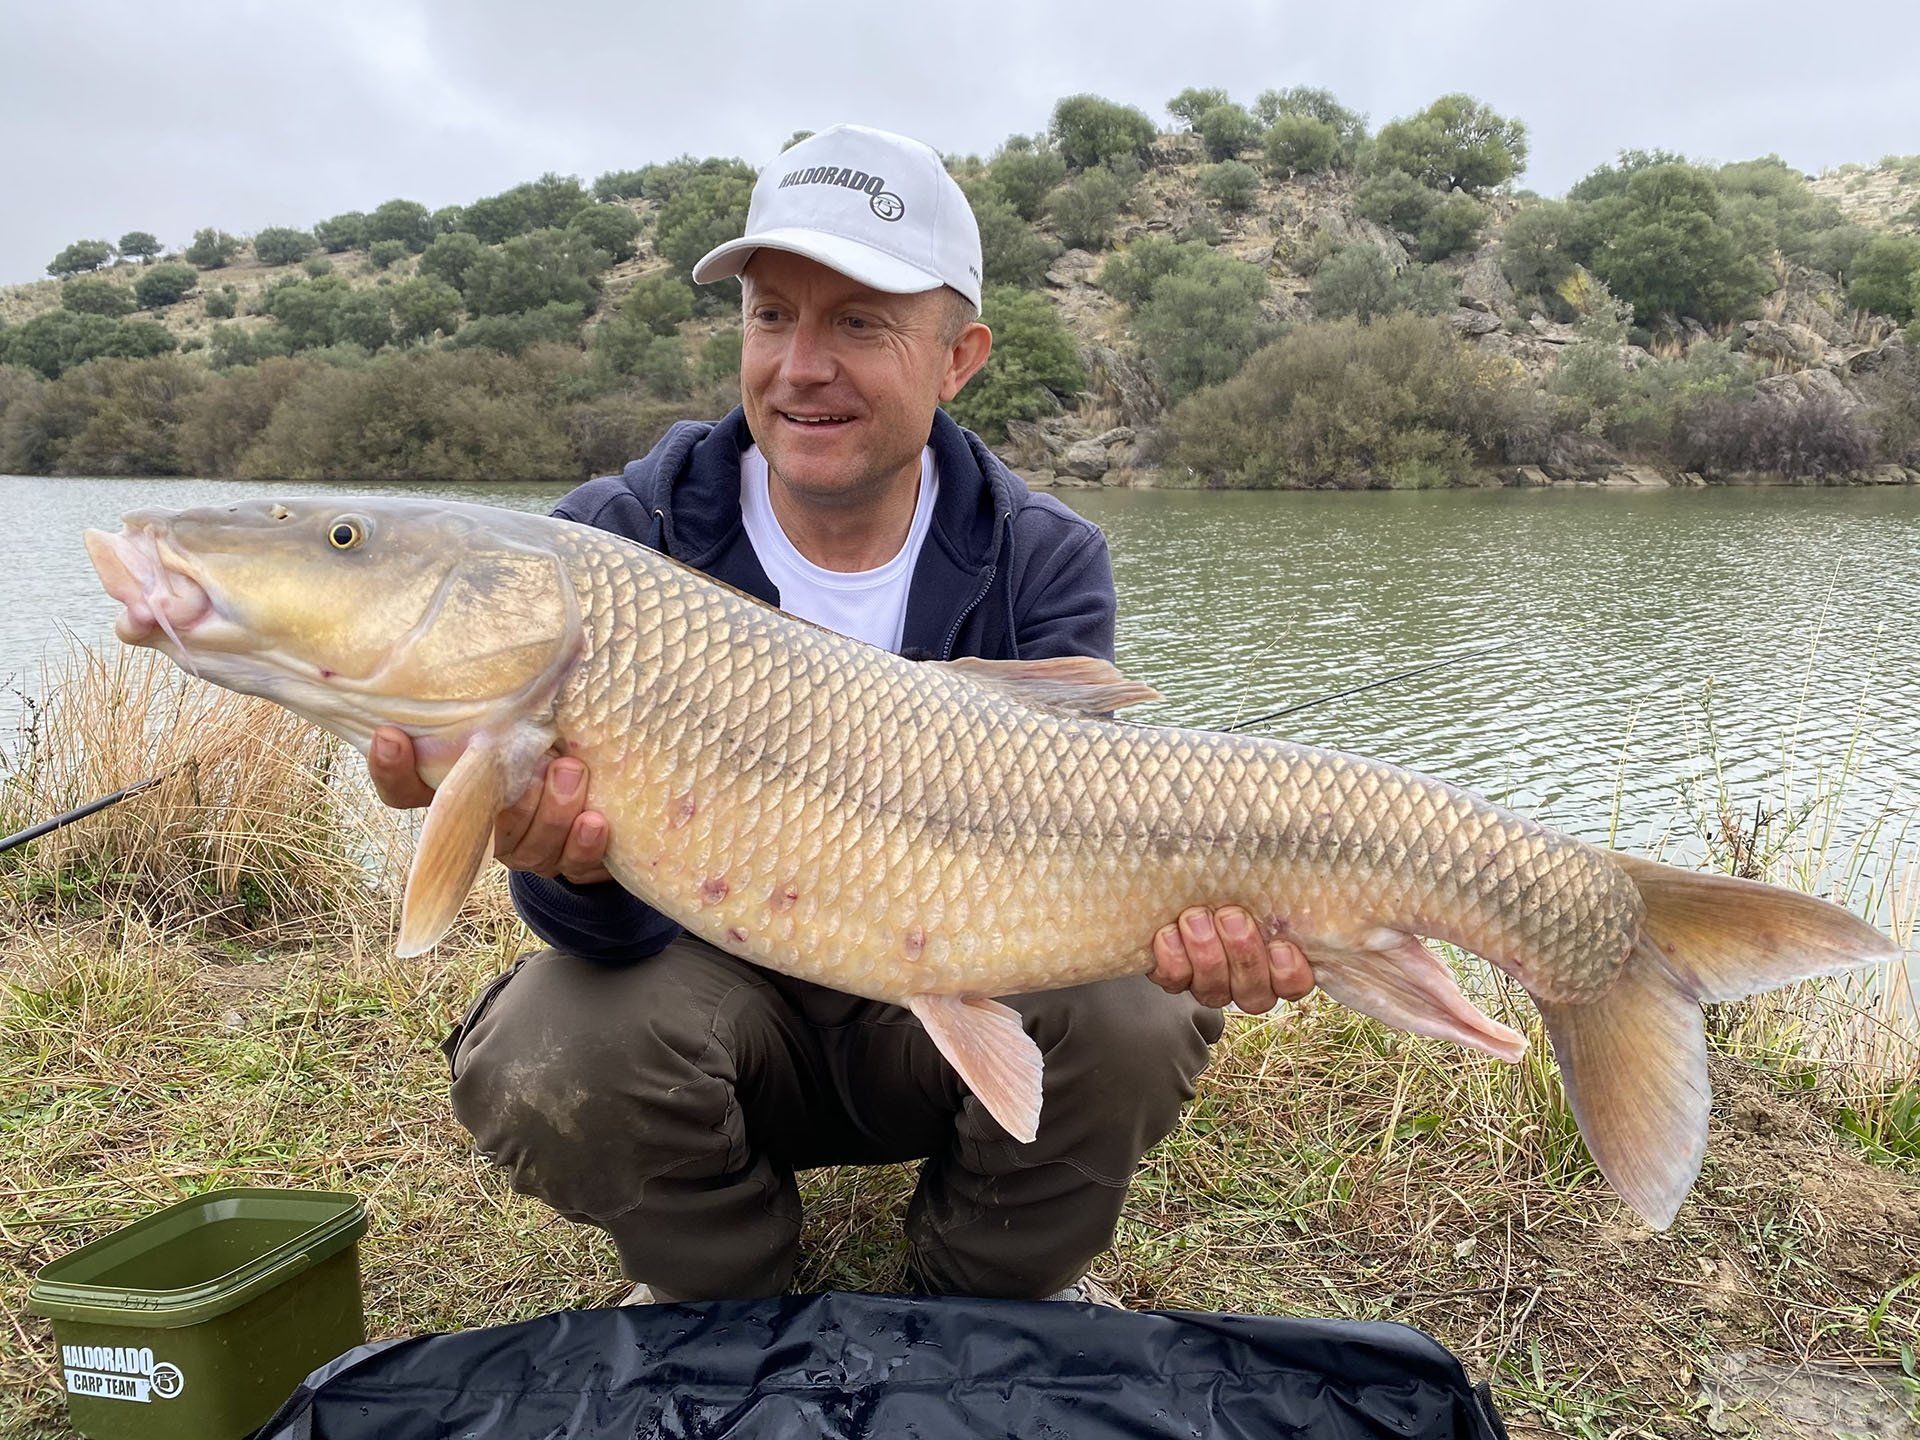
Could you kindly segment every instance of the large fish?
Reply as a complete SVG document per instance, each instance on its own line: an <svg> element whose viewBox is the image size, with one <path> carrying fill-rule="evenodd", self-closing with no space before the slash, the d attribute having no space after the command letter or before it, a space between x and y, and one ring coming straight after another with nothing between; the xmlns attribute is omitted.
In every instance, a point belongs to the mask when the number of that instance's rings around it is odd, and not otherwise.
<svg viewBox="0 0 1920 1440"><path fill-rule="evenodd" d="M444 934L488 854L494 817L560 753L579 756L591 776L587 803L610 817L608 868L625 888L717 946L778 971L911 1009L975 1095L1015 1138L1032 1139L1040 1110L1041 1058L1013 1011L992 998L1148 971L1153 930L1188 905L1242 904L1304 949L1329 996L1395 1026L1517 1060L1525 1039L1477 1010L1421 936L1464 946L1518 980L1542 1011L1576 1119L1596 1163L1626 1202L1655 1227L1669 1224L1703 1160L1710 1095L1700 1003L1735 999L1795 979L1893 958L1888 938L1832 904L1757 883L1697 874L1592 847L1439 781L1375 760L1271 739L1112 722L1113 709L1155 695L1097 660L911 662L792 618L638 545L588 527L485 507L418 501L308 499L127 515L121 535L89 531L86 543L107 590L126 605L116 629L219 685L273 699L365 750L376 725L395 723L413 735L423 777L437 786L408 880L398 950L417 955Z"/></svg>

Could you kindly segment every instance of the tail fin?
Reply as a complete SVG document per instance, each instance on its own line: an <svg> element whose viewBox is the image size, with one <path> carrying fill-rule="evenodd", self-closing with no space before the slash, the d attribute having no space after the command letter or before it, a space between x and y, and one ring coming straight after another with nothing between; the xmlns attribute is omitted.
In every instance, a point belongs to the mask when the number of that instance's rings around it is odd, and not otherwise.
<svg viewBox="0 0 1920 1440"><path fill-rule="evenodd" d="M1892 959L1899 951L1871 926L1829 902L1756 882L1690 872L1628 856L1613 856L1638 886L1646 906L1640 936L1615 986L1588 1004L1540 1003L1571 1107L1594 1161L1625 1202L1655 1228L1666 1229L1697 1175L1703 1159L1710 1097L1701 1002L1742 998L1789 982Z"/></svg>

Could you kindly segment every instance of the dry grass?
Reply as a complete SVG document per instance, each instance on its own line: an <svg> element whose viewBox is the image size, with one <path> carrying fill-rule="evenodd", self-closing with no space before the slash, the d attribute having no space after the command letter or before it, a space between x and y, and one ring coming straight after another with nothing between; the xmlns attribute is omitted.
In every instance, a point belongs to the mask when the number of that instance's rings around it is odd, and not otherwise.
<svg viewBox="0 0 1920 1440"><path fill-rule="evenodd" d="M0 822L70 804L176 761L193 761L195 781L155 790L0 863L0 1275L12 1339L0 1347L0 1436L59 1434L60 1405L48 1326L24 1312L34 1269L135 1213L222 1184L343 1188L366 1198L373 1224L363 1247L370 1328L377 1336L481 1325L615 1299L623 1287L610 1245L505 1188L448 1113L439 1041L474 992L526 943L494 872L451 942L422 962L391 958L392 882L382 857L407 837L381 813L358 819L357 768L274 711L169 680L136 659L86 663L41 714L36 741L0 791ZM1754 1350L1790 1366L1827 1362L1898 1377L1920 1343L1920 1155L1862 1105L1913 1074L1897 1024L1848 1031L1823 987L1722 1017L1714 1128L1704 1175L1672 1232L1655 1236L1629 1218L1585 1159L1530 1007L1495 976L1463 966L1485 1008L1536 1039L1529 1061L1509 1068L1377 1026L1332 1004L1308 1003L1271 1022L1235 1021L1181 1129L1154 1153L1137 1182L1104 1276L1140 1305L1397 1319L1432 1332L1493 1386L1516 1435L1703 1435L1728 1424L1695 1379L1718 1354ZM804 1285L885 1289L899 1282L909 1169L826 1171L811 1177Z"/></svg>

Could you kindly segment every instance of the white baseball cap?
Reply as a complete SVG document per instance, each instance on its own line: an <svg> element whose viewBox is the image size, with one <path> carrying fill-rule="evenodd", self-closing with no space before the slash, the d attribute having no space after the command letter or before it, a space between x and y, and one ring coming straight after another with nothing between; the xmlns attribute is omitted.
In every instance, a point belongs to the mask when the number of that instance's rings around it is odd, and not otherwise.
<svg viewBox="0 0 1920 1440"><path fill-rule="evenodd" d="M932 147L901 135L857 125L836 125L792 146L762 171L753 189L744 236L713 249L694 266L692 279L703 284L738 275L758 248L774 248L806 256L874 289L894 293L917 293L948 285L980 307L982 255L977 223L965 196Z"/></svg>

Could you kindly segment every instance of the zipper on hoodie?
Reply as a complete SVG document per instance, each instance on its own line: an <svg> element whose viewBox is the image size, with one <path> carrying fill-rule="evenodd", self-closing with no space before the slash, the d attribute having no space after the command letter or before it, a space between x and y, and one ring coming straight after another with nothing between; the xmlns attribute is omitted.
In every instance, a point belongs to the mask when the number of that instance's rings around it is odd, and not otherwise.
<svg viewBox="0 0 1920 1440"><path fill-rule="evenodd" d="M994 547L994 560L990 562L975 593L958 615L947 635L938 658L944 661L952 659L954 646L959 632L967 619L985 598L997 573L997 564L1002 545L1004 516L996 516Z"/></svg>

